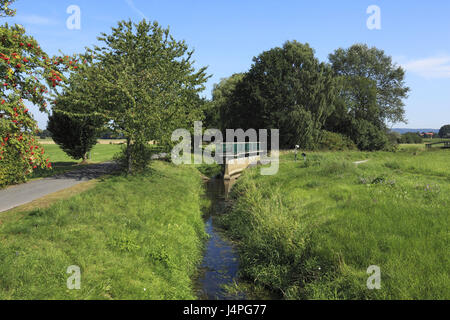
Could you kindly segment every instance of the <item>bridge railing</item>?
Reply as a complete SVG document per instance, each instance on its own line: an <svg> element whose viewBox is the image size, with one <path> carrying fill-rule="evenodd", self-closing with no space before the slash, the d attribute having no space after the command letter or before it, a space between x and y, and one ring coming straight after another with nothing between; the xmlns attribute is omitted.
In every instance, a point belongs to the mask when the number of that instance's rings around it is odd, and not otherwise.
<svg viewBox="0 0 450 320"><path fill-rule="evenodd" d="M216 144L216 152L220 152L223 157L228 159L233 158L242 158L247 157L256 156L260 154L264 151L260 142L236 142L232 143L220 143Z"/></svg>
<svg viewBox="0 0 450 320"><path fill-rule="evenodd" d="M437 145L442 144L444 145L444 148L450 148L450 140L448 141L442 141L431 143L427 143L426 146L427 149L431 149L433 145Z"/></svg>

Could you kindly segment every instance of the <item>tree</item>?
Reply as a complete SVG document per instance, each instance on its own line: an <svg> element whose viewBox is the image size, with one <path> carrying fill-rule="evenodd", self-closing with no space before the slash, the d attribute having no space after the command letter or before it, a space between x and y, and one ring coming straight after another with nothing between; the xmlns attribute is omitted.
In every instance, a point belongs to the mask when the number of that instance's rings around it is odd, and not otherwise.
<svg viewBox="0 0 450 320"><path fill-rule="evenodd" d="M445 125L441 127L439 131L439 137L442 138L450 138L450 125Z"/></svg>
<svg viewBox="0 0 450 320"><path fill-rule="evenodd" d="M407 98L409 88L405 86L404 78L405 74L404 70L393 63L391 57L387 56L383 51L376 48L370 48L362 44L356 44L347 49L339 49L329 56L332 68L340 82L340 92L335 111L328 120L326 126L328 130L339 132L348 136L363 150L373 150L385 148L388 139L381 136L388 134L386 122L392 123L406 122L404 117L405 113L403 99Z"/></svg>
<svg viewBox="0 0 450 320"><path fill-rule="evenodd" d="M313 49L308 45L293 41L284 43L282 48L277 47L264 52L254 59L252 67L242 80L237 82L232 99L225 114L225 123L232 128L280 129L280 146L287 148L299 145L303 148L316 148L320 140L321 130L326 119L333 110L336 91L336 82L329 67L315 58Z"/></svg>
<svg viewBox="0 0 450 320"><path fill-rule="evenodd" d="M100 127L92 117L83 117L77 118L68 116L62 113L54 112L49 118L47 129L51 132L53 140L60 146L63 151L71 157L76 160L82 159L82 163L86 163L88 153L97 142L98 127Z"/></svg>
<svg viewBox="0 0 450 320"><path fill-rule="evenodd" d="M41 139L51 138L52 135L51 132L46 129L42 130L39 130L39 132L37 134L40 138Z"/></svg>
<svg viewBox="0 0 450 320"><path fill-rule="evenodd" d="M423 142L423 138L417 133L409 132L406 133L401 135L401 137L400 142L404 144L419 144Z"/></svg>
<svg viewBox="0 0 450 320"><path fill-rule="evenodd" d="M133 157L139 156L139 152L153 139L162 145L170 146L173 129L191 126L193 121L201 119L203 113L201 99L198 98L198 93L203 90L207 79L206 68L194 70L192 58L193 51L189 51L184 41L176 41L170 34L168 29L163 29L156 22L150 23L144 20L137 24L123 21L108 35L104 33L97 39L105 45L88 50L87 55L91 55L88 68L74 76L61 99L62 104L69 99L87 108L84 112L77 111L78 115L91 115L103 117L117 133L125 135L127 142L125 153L128 174L133 172ZM61 110L58 100L55 110ZM133 149L137 151L133 156Z"/></svg>
<svg viewBox="0 0 450 320"><path fill-rule="evenodd" d="M47 112L46 108L51 98L50 92L66 79L62 72L69 72L79 67L77 63L73 63L73 59L69 57L49 57L32 37L26 35L24 28L18 25L12 26L5 24L0 27L0 76L2 80L0 87L0 187L8 184L25 181L27 176L36 168L51 168L51 164L44 154L44 150L38 145L34 138L37 128L36 122L23 101L28 101L38 106L42 112ZM2 17L14 15L14 11L9 8L11 1L0 0L0 16Z"/></svg>
<svg viewBox="0 0 450 320"><path fill-rule="evenodd" d="M214 84L212 95L212 109L217 118L216 119L217 128L219 128L223 131L229 128L233 128L233 124L226 121L234 118L232 116L230 113L231 106L233 103L233 99L236 87L239 82L244 78L245 74L243 73L237 73L227 78L223 78L218 84Z"/></svg>

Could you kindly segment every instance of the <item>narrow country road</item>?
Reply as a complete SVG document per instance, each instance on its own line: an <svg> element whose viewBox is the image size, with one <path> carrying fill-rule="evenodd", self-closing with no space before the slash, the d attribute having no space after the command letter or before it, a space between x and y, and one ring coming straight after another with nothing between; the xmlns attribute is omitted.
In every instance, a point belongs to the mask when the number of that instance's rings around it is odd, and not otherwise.
<svg viewBox="0 0 450 320"><path fill-rule="evenodd" d="M112 162L105 162L105 163L89 165L80 169L68 172L60 175L33 181L23 184L12 186L4 190L0 190L0 212L2 212L27 203L52 193L71 187L80 183L95 179L103 175L113 172L118 166Z"/></svg>

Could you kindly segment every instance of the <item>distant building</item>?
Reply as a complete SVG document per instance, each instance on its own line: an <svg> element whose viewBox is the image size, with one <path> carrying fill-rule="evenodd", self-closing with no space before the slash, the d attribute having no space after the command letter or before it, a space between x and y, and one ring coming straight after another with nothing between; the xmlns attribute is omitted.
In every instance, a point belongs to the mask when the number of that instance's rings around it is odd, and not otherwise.
<svg viewBox="0 0 450 320"><path fill-rule="evenodd" d="M425 133L427 132L423 132L419 135L425 138L430 138L432 139L436 134L432 132L429 132Z"/></svg>

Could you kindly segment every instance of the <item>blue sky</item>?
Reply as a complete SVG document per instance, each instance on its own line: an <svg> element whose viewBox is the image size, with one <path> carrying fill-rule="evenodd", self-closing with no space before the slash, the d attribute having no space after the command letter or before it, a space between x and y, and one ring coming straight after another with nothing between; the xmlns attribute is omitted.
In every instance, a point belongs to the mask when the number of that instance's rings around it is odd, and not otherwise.
<svg viewBox="0 0 450 320"><path fill-rule="evenodd" d="M165 27L170 26L171 32L177 40L184 39L190 47L195 49L194 57L198 66L208 66L208 71L212 76L203 95L209 97L214 83L234 73L247 71L251 65L253 57L265 50L281 45L288 40L307 42L316 50L317 57L322 61L327 61L328 54L340 47L348 47L355 43L364 43L382 49L407 70L406 82L411 89L410 97L406 101L407 125L399 124L393 127L426 128L437 128L450 122L450 0L421 1L341 0L292 1L288 0L270 1L264 0L108 0L18 0L14 6L17 10L17 17L4 19L9 23L20 23L37 39L43 49L50 54L57 54L60 49L66 54L81 52L87 47L97 43L96 37L102 32L108 33L117 21L131 19L136 22L144 18L157 21ZM69 30L66 26L66 21L70 15L66 11L71 4L81 8L81 30ZM377 5L381 10L381 30L369 30L365 23L370 16L366 11L370 5ZM46 126L46 116L31 108L42 129Z"/></svg>

